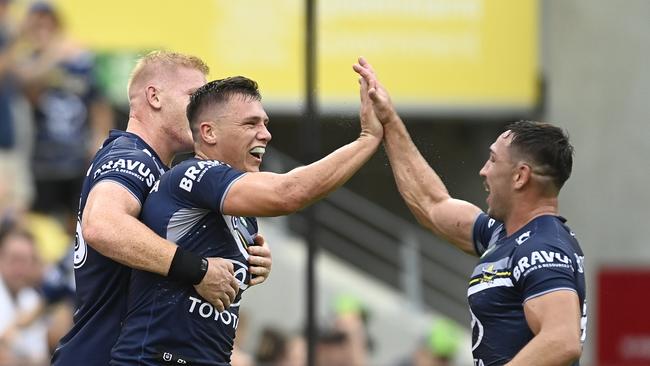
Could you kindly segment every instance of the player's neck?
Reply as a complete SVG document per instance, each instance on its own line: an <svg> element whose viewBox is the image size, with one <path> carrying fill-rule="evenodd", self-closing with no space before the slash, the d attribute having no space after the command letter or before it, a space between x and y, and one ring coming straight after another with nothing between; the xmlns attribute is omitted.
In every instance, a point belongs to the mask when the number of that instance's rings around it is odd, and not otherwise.
<svg viewBox="0 0 650 366"><path fill-rule="evenodd" d="M222 162L229 163L221 158L222 157L214 147L215 146L207 146L204 144L199 143L195 143L194 148L194 153L196 157L205 160L217 160Z"/></svg>
<svg viewBox="0 0 650 366"><path fill-rule="evenodd" d="M553 198L548 198L540 199L534 202L523 200L513 208L504 222L507 236L511 235L539 216L548 215L558 215L558 204L557 197Z"/></svg>
<svg viewBox="0 0 650 366"><path fill-rule="evenodd" d="M132 116L131 116L128 122L126 131L134 134L138 136L151 147L165 165L170 166L175 154L170 144L166 142L165 136L162 135L160 129L154 129L148 128L140 121Z"/></svg>

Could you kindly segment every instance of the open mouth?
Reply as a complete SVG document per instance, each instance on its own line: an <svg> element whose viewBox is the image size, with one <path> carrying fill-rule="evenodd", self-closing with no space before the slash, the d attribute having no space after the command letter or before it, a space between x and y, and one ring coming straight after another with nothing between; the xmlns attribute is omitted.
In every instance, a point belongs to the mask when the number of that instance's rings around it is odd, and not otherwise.
<svg viewBox="0 0 650 366"><path fill-rule="evenodd" d="M257 146L250 150L249 153L258 160L261 161L266 149L262 146Z"/></svg>

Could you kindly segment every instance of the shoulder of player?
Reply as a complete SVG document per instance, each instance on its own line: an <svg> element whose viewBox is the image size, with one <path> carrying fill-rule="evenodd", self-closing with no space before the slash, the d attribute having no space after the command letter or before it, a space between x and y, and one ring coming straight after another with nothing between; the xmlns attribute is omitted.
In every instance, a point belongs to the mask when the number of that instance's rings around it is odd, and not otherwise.
<svg viewBox="0 0 650 366"><path fill-rule="evenodd" d="M225 163L215 160L188 159L174 166L170 171L171 174L181 176L185 175L194 179L198 175L215 173L220 171L233 169L231 166Z"/></svg>
<svg viewBox="0 0 650 366"><path fill-rule="evenodd" d="M134 145L128 146L114 146L108 145L96 155L87 173L87 174L93 181L107 174L113 176L118 175L128 177L132 176L145 182L149 189L160 176L165 169L163 165L156 161L152 155L146 151Z"/></svg>
<svg viewBox="0 0 650 366"><path fill-rule="evenodd" d="M215 175L226 170L234 169L227 164L214 160L201 160L192 158L182 161L161 176L161 182L164 184L178 184L189 187L195 182L203 181L205 176Z"/></svg>
<svg viewBox="0 0 650 366"><path fill-rule="evenodd" d="M131 142L131 144L119 143L116 141L107 146L94 157L93 165L104 164L113 161L114 163L121 160L134 162L136 161L147 165L156 166L158 165L154 156L148 149L136 145Z"/></svg>
<svg viewBox="0 0 650 366"><path fill-rule="evenodd" d="M515 243L514 256L527 256L532 253L536 252L559 253L572 256L576 252L576 248L572 243L573 238L567 233L559 233L555 230L527 230L517 235L514 239Z"/></svg>

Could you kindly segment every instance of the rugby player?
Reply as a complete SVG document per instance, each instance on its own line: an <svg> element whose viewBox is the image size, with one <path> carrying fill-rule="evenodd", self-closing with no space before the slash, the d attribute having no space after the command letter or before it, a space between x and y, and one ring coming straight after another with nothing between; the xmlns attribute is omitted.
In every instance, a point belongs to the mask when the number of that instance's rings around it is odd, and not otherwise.
<svg viewBox="0 0 650 366"><path fill-rule="evenodd" d="M488 209L487 214L473 204L451 197L441 179L427 163L413 143L386 90L377 80L371 65L361 57L354 68L369 84L369 94L376 114L385 127L384 143L399 191L410 209L422 225L467 253L480 257L469 282L468 297L472 319L474 365L478 366L499 365L577 365L585 338L587 319L584 256L575 236L558 213L558 193L572 171L573 148L562 130L550 124L524 121L510 125L490 147L489 157L479 174L485 181Z"/></svg>
<svg viewBox="0 0 650 366"><path fill-rule="evenodd" d="M208 303L189 284L142 271L134 271L131 279L128 312L120 337L113 351L111 365L156 365L166 363L196 365L229 365L233 342L238 322L240 300L250 281L249 258L246 249L252 245L258 229L255 216L276 216L290 214L318 200L344 183L366 162L379 146L383 132L381 125L374 115L367 94L365 82L361 83L362 101L360 116L361 132L358 138L315 163L280 174L258 171L271 136L267 126L269 119L263 107L256 82L240 76L210 82L194 93L187 109L195 143L196 156L176 166L163 175L152 191L143 208L142 220L158 234L175 242L184 249L202 256L217 256L230 259L234 265L240 290L235 301L227 311L219 312Z"/></svg>
<svg viewBox="0 0 650 366"><path fill-rule="evenodd" d="M74 256L77 308L74 315L74 326L61 341L53 356L52 365L108 365L110 358L110 350L117 339L125 313L131 267L152 272L195 288L202 298L220 310L227 308L234 299L238 288L232 263L222 258L208 258L184 249L169 241L158 236L138 220L142 206L151 189L162 173L166 171L176 153L192 150L192 138L185 112L191 93L206 83L208 68L199 58L171 52L157 51L142 58L134 68L128 86L130 111L127 131L112 131L95 156L83 183L78 216ZM251 247L251 263L265 267L256 269L258 283L267 278L271 263L268 245Z"/></svg>

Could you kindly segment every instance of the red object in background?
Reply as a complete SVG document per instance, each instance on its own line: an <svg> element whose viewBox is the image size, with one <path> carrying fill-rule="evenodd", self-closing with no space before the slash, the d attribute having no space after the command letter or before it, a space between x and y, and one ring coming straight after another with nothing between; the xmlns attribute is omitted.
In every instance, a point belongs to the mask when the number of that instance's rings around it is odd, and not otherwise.
<svg viewBox="0 0 650 366"><path fill-rule="evenodd" d="M604 268L599 271L598 278L598 366L650 366L650 268L622 268Z"/></svg>

